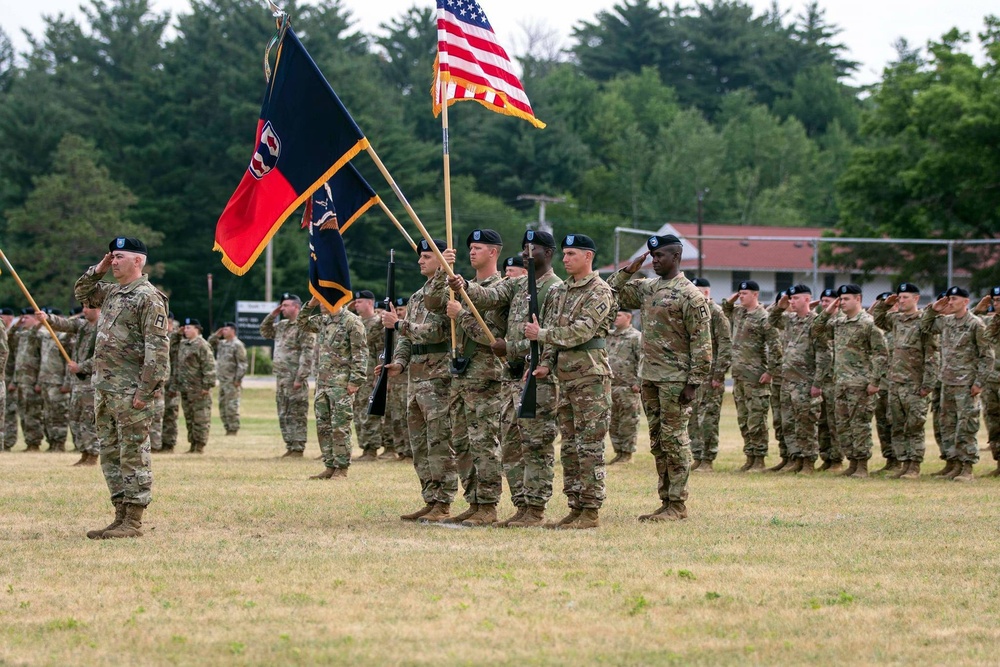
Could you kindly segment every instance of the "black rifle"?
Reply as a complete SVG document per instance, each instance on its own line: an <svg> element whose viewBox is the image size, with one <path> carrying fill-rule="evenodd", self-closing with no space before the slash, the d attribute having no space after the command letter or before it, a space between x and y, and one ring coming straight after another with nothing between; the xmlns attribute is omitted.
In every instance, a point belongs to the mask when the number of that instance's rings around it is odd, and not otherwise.
<svg viewBox="0 0 1000 667"><path fill-rule="evenodd" d="M538 366L539 358L539 343L533 339L530 343L530 353L527 374L521 397L520 406L517 414L518 418L536 418L537 391L536 379L533 373ZM528 319L537 318L539 311L535 265L533 257L533 244L529 243L528 248L529 255L526 261L528 290L529 296L529 306Z"/></svg>
<svg viewBox="0 0 1000 667"><path fill-rule="evenodd" d="M394 351L395 339L395 330L391 328L386 328L384 334L384 348L381 357L382 369L374 388L369 396L367 415L384 416L386 409L389 375L387 368L391 362ZM386 308L395 303L395 274L394 251L390 249L390 258L388 264L386 296Z"/></svg>

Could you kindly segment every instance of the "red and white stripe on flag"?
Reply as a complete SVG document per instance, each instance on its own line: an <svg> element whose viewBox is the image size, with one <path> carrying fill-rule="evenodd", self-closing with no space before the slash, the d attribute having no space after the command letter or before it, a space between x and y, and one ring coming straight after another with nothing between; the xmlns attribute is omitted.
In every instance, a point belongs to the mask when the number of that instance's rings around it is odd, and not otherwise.
<svg viewBox="0 0 1000 667"><path fill-rule="evenodd" d="M484 12L476 0L437 0L438 54L433 98L434 114L440 113L443 94L449 105L456 101L475 100L496 112L523 118L539 128L546 126L536 118L520 81L513 71L513 65L505 50L500 46Z"/></svg>

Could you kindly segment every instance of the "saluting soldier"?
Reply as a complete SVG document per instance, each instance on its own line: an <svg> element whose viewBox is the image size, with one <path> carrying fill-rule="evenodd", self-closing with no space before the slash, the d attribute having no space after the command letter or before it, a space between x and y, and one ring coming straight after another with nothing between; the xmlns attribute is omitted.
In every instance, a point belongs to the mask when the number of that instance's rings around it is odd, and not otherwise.
<svg viewBox="0 0 1000 667"><path fill-rule="evenodd" d="M836 424L833 409L835 398L835 387L833 373L833 341L827 338L822 338L826 346L826 352L822 359L821 367L817 369L822 382L822 399L820 415L818 426L819 454L823 462L819 469L821 471L838 472L842 469L843 454L840 448L839 440L836 435ZM833 288L825 288L821 294L819 302L814 310L817 315L823 312L837 297L837 290ZM833 319L842 317L839 313Z"/></svg>
<svg viewBox="0 0 1000 667"><path fill-rule="evenodd" d="M704 296L711 315L712 363L711 380L698 387L692 407L688 428L694 462L690 472L709 473L714 472L713 465L719 451L719 429L722 405L725 393L725 377L731 366L732 352L731 326L721 307L711 299L711 284L707 278L697 277L691 282Z"/></svg>
<svg viewBox="0 0 1000 667"><path fill-rule="evenodd" d="M181 330L182 338L178 353L178 376L182 407L186 421L188 442L190 447L188 453L199 454L203 453L208 441L211 423L211 390L215 387L217 376L216 361L209 343L202 336L202 326L196 318L184 318Z"/></svg>
<svg viewBox="0 0 1000 667"><path fill-rule="evenodd" d="M38 377L40 366L40 338L36 335L40 320L36 319L34 307L22 308L20 324L15 335L15 346L16 354L14 374L14 388L17 393L18 412L26 445L26 451L40 451L41 442L44 435L42 419L43 403Z"/></svg>
<svg viewBox="0 0 1000 667"><path fill-rule="evenodd" d="M209 339L216 356L216 364L219 387L219 406L220 416L227 436L236 436L240 427L240 411L242 388L242 382L249 368L246 346L237 336L236 322L228 321Z"/></svg>
<svg viewBox="0 0 1000 667"><path fill-rule="evenodd" d="M48 452L63 452L68 434L68 419L71 387L66 378L66 362L53 337L44 326L40 326L35 330L39 340L40 362L37 383L41 388L42 408L42 424L46 440L49 444ZM72 353L69 334L57 333L56 336L68 354ZM37 315L40 320L46 315L62 315L62 310L45 307Z"/></svg>
<svg viewBox="0 0 1000 667"><path fill-rule="evenodd" d="M879 392L874 397L874 414L877 434L879 439L881 453L887 464L872 474L888 474L893 475L903 467L901 461L897 458L892 442L891 409L889 405L889 394L891 382L889 372L883 375L879 388ZM892 354L894 347L894 330L880 327L883 331L889 356L889 368L894 365ZM868 311L874 316L875 308L886 300L894 292L883 292L878 295ZM894 309L890 306L890 312Z"/></svg>
<svg viewBox="0 0 1000 667"><path fill-rule="evenodd" d="M641 347L641 333L632 326L632 310L620 308L612 328L607 337L608 355L612 371L612 406L609 433L615 455L607 465L630 463L636 449L637 433L640 407L638 370Z"/></svg>
<svg viewBox="0 0 1000 667"><path fill-rule="evenodd" d="M997 468L986 475L986 477L1000 477L1000 337L996 337L993 341L994 357L994 367L988 378L984 383L982 395L983 403L983 413L988 435L988 445L994 460L997 464ZM972 312L981 317L989 330L990 325L996 317L996 308L1000 307L1000 285L992 288L990 293L984 296Z"/></svg>
<svg viewBox="0 0 1000 667"><path fill-rule="evenodd" d="M274 340L273 368L276 379L276 403L281 433L287 449L282 458L303 457L308 429L308 379L312 371L314 357L315 335L306 332L294 324L301 309L302 301L296 294L282 293L279 306L265 317L260 326L261 337Z"/></svg>

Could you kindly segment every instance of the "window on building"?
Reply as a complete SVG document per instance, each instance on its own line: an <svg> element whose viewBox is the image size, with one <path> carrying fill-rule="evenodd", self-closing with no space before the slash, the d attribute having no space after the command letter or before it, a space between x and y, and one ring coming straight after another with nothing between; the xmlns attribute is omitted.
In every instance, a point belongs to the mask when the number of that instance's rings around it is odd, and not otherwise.
<svg viewBox="0 0 1000 667"><path fill-rule="evenodd" d="M824 275L824 289L834 289L837 287L836 282L836 274L830 273Z"/></svg>
<svg viewBox="0 0 1000 667"><path fill-rule="evenodd" d="M734 270L732 273L732 283L731 288L734 293L739 291L740 283L750 280L750 271L738 271Z"/></svg>
<svg viewBox="0 0 1000 667"><path fill-rule="evenodd" d="M794 274L790 272L775 272L775 293L776 293L789 289L794 283Z"/></svg>

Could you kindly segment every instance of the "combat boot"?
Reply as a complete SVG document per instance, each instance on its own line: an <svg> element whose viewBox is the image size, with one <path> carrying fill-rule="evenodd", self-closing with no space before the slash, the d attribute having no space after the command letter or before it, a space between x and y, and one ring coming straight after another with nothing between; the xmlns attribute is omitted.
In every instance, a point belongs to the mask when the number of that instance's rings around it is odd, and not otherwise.
<svg viewBox="0 0 1000 667"><path fill-rule="evenodd" d="M704 462L700 459L694 459L692 464L689 470L689 472L694 472L698 470L703 463Z"/></svg>
<svg viewBox="0 0 1000 667"><path fill-rule="evenodd" d="M758 456L753 458L754 459L750 467L747 471L749 473L761 473L765 472L765 456Z"/></svg>
<svg viewBox="0 0 1000 667"><path fill-rule="evenodd" d="M120 525L116 528L107 530L101 535L101 539L109 539L139 537L143 535L141 529L142 523L141 521L145 507L141 505L128 503L130 504L125 504L125 515Z"/></svg>
<svg viewBox="0 0 1000 667"><path fill-rule="evenodd" d="M782 457L779 462L775 465L762 471L764 472L769 473L775 473L783 470L790 464L790 459L786 457Z"/></svg>
<svg viewBox="0 0 1000 667"><path fill-rule="evenodd" d="M829 468L826 470L831 473L838 473L842 470L843 466L843 461L831 461Z"/></svg>
<svg viewBox="0 0 1000 667"><path fill-rule="evenodd" d="M83 452L80 459L70 467L75 467L87 465L90 465L89 459L90 455L87 452Z"/></svg>
<svg viewBox="0 0 1000 667"><path fill-rule="evenodd" d="M637 520L641 522L646 522L651 520L655 517L667 511L669 507L669 501L663 501L662 505L657 509L651 513L640 515Z"/></svg>
<svg viewBox="0 0 1000 667"><path fill-rule="evenodd" d="M424 523L441 523L450 517L450 503L437 502L432 510L426 514L422 516L419 520Z"/></svg>
<svg viewBox="0 0 1000 667"><path fill-rule="evenodd" d="M543 527L547 529L557 529L576 520L581 515L582 509L570 508L569 514L568 514L559 521L553 521L545 523Z"/></svg>
<svg viewBox="0 0 1000 667"><path fill-rule="evenodd" d="M451 524L460 524L465 520L470 518L478 512L480 506L476 503L470 503L469 508L464 512L458 515L450 517L449 519L442 521L442 523Z"/></svg>
<svg viewBox="0 0 1000 667"><path fill-rule="evenodd" d="M892 473L898 471L902 467L901 462L894 458L888 458L884 466L871 474L885 474Z"/></svg>
<svg viewBox="0 0 1000 667"><path fill-rule="evenodd" d="M632 462L632 457L633 457L632 453L627 452L623 452L619 461L617 462L620 464L628 464Z"/></svg>
<svg viewBox="0 0 1000 667"><path fill-rule="evenodd" d="M921 463L916 461L910 461L905 473L899 477L900 479L913 480L919 480Z"/></svg>
<svg viewBox="0 0 1000 667"><path fill-rule="evenodd" d="M333 473L332 478L337 479L346 479L348 475L347 474L347 467L341 468L335 468Z"/></svg>
<svg viewBox="0 0 1000 667"><path fill-rule="evenodd" d="M747 455L745 463L736 471L739 472L747 472L753 465L756 459L757 458L753 456Z"/></svg>
<svg viewBox="0 0 1000 667"><path fill-rule="evenodd" d="M398 460L397 453L386 450L383 453L377 456L377 460L382 461L394 461Z"/></svg>
<svg viewBox="0 0 1000 667"><path fill-rule="evenodd" d="M952 478L957 482L970 482L974 481L973 465L971 462L961 463L961 468L959 474Z"/></svg>
<svg viewBox="0 0 1000 667"><path fill-rule="evenodd" d="M434 509L436 503L429 502L422 508L412 513L401 515L400 519L404 521L416 521L430 512Z"/></svg>
<svg viewBox="0 0 1000 667"><path fill-rule="evenodd" d="M281 458L303 458L303 450L294 450L288 449L282 456Z"/></svg>
<svg viewBox="0 0 1000 667"><path fill-rule="evenodd" d="M157 450L159 453L172 454L174 453L174 445L163 445L160 450Z"/></svg>
<svg viewBox="0 0 1000 667"><path fill-rule="evenodd" d="M49 448L48 446L47 452L65 452L65 442L60 443L50 443Z"/></svg>
<svg viewBox="0 0 1000 667"><path fill-rule="evenodd" d="M327 467L320 473L309 477L309 479L318 479L316 480L325 479L329 479L334 477L335 469L330 467Z"/></svg>
<svg viewBox="0 0 1000 667"><path fill-rule="evenodd" d="M850 460L850 463L847 469L839 473L839 476L843 476L848 477L853 476L857 470L858 466L858 460Z"/></svg>
<svg viewBox="0 0 1000 667"><path fill-rule="evenodd" d="M652 522L659 522L678 521L688 518L687 510L685 504L680 501L670 501L665 511L650 518Z"/></svg>
<svg viewBox="0 0 1000 667"><path fill-rule="evenodd" d="M945 479L953 479L963 472L963 463L956 460L954 464L953 469L944 476Z"/></svg>
<svg viewBox="0 0 1000 667"><path fill-rule="evenodd" d="M510 527L511 524L522 519L525 515L527 511L527 506L515 506L516 511L514 515L503 521L495 524L498 527Z"/></svg>
<svg viewBox="0 0 1000 667"><path fill-rule="evenodd" d="M497 522L496 503L484 504L478 504L478 511L468 518L461 522L462 526L473 527L486 526L495 524Z"/></svg>
<svg viewBox="0 0 1000 667"><path fill-rule="evenodd" d="M900 461L899 467L893 472L886 477L893 479L898 479L903 477L909 469L912 462L910 461Z"/></svg>
<svg viewBox="0 0 1000 667"><path fill-rule="evenodd" d="M516 520L511 520L507 525L512 528L533 527L542 527L544 524L544 507L527 506L521 517Z"/></svg>
<svg viewBox="0 0 1000 667"><path fill-rule="evenodd" d="M376 450L365 449L362 454L354 459L355 462L362 462L377 461L378 457L377 458Z"/></svg>
<svg viewBox="0 0 1000 667"><path fill-rule="evenodd" d="M614 457L609 461L608 460L607 465L612 465L616 464L620 461L621 461L623 453L621 452L616 452Z"/></svg>
<svg viewBox="0 0 1000 667"><path fill-rule="evenodd" d="M803 458L797 458L795 459L790 459L786 465L780 470L780 474L795 474L801 471L803 466Z"/></svg>
<svg viewBox="0 0 1000 667"><path fill-rule="evenodd" d="M868 464L868 460L858 460L855 471L850 477L855 478L861 479L865 479L869 477Z"/></svg>
<svg viewBox="0 0 1000 667"><path fill-rule="evenodd" d="M692 471L703 473L710 473L714 472L713 466L713 462L706 460L702 460L697 468L692 468Z"/></svg>
<svg viewBox="0 0 1000 667"><path fill-rule="evenodd" d="M41 452L40 443L35 444L28 444L26 447L25 452Z"/></svg>
<svg viewBox="0 0 1000 667"><path fill-rule="evenodd" d="M105 532L111 530L118 528L121 524L125 517L125 504L121 501L114 501L113 505L115 509L115 518L113 522L104 528L88 531L86 534L89 539L101 539Z"/></svg>
<svg viewBox="0 0 1000 667"><path fill-rule="evenodd" d="M956 466L956 461L949 459L946 462L946 466L941 470L937 472L930 475L932 477L943 477L948 475L952 473Z"/></svg>
<svg viewBox="0 0 1000 667"><path fill-rule="evenodd" d="M799 473L805 475L813 475L815 472L815 467L816 457L807 457L802 459L801 460L802 464Z"/></svg>
<svg viewBox="0 0 1000 667"><path fill-rule="evenodd" d="M996 461L997 465L996 469L983 476L985 477L1000 477L1000 461Z"/></svg>
<svg viewBox="0 0 1000 667"><path fill-rule="evenodd" d="M558 527L559 531L560 530L591 529L599 527L599 509L588 508L581 510L579 516L575 519Z"/></svg>

